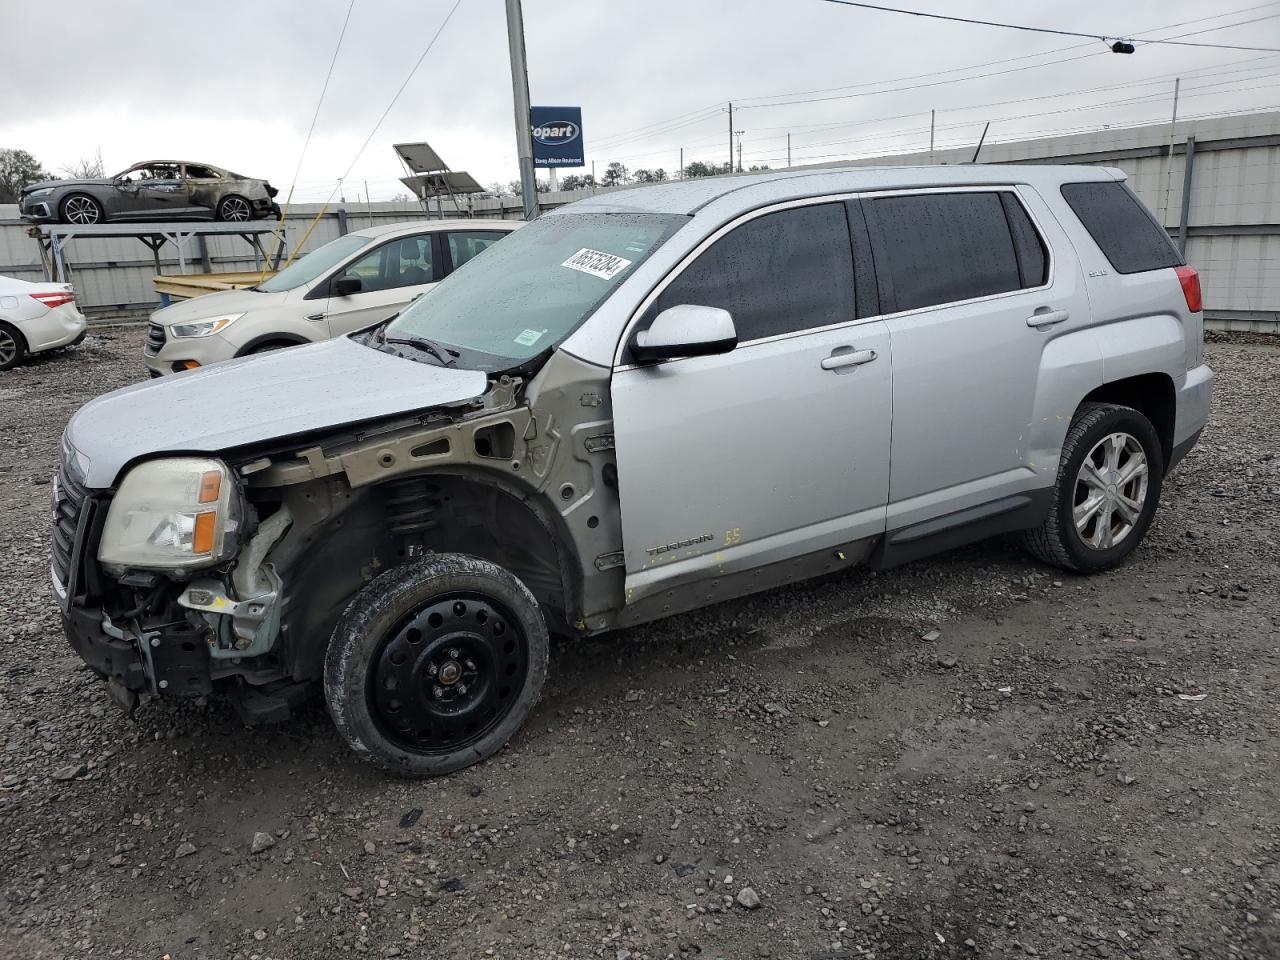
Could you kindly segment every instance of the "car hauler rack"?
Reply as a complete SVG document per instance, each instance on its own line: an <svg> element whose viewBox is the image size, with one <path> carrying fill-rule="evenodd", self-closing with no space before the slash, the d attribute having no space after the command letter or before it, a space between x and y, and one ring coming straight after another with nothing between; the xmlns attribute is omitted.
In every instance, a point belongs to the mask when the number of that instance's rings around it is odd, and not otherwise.
<svg viewBox="0 0 1280 960"><path fill-rule="evenodd" d="M188 262L200 262L204 273L213 276L206 238L210 236L238 236L253 248L256 267L260 270L266 265L268 257L263 248L262 237L273 233L278 228L275 220L240 222L198 221L171 222L80 224L34 224L27 231L38 243L46 278L52 282L72 282L65 253L72 240L119 238L135 238L152 251L157 277L161 274L160 250L167 243L172 243L177 250L180 272L186 273ZM278 264L284 251L281 243L274 258ZM193 251L189 243L194 239L197 247Z"/></svg>

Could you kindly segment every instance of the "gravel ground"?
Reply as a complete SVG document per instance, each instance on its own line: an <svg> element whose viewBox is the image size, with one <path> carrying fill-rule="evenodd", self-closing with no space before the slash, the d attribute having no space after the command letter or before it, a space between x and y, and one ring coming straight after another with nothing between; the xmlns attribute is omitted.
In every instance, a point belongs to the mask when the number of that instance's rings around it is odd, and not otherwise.
<svg viewBox="0 0 1280 960"><path fill-rule="evenodd" d="M48 485L61 428L74 408L97 393L140 378L140 328L101 332L81 347L0 376L0 533L6 572L0 595L0 956L30 958L328 958L332 957L781 958L1066 956L1192 958L1280 957L1280 618L1276 558L1280 488L1280 345L1221 338L1207 348L1220 383L1211 429L1166 486L1163 506L1146 544L1122 570L1086 580L1033 564L1004 542L987 543L879 575L860 573L733 603L608 637L556 646L546 695L528 728L492 761L436 782L392 781L351 757L318 706L279 729L245 731L218 702L202 710L151 704L125 719L63 641L48 585Z"/></svg>

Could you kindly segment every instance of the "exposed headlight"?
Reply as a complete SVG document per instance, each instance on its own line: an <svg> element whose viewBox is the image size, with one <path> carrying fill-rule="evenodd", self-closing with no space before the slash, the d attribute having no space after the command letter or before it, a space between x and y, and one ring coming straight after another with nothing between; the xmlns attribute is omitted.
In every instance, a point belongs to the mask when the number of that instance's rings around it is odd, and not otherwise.
<svg viewBox="0 0 1280 960"><path fill-rule="evenodd" d="M170 333L176 338L196 338L209 336L219 332L244 315L243 313L236 313L188 323L178 323L169 327Z"/></svg>
<svg viewBox="0 0 1280 960"><path fill-rule="evenodd" d="M227 467L218 460L186 457L157 460L143 463L128 472L110 506L100 541L99 560L109 566L165 569L206 567L217 563L235 546L239 520L239 496Z"/></svg>
<svg viewBox="0 0 1280 960"><path fill-rule="evenodd" d="M54 187L48 187L46 188L40 188L27 193L26 196L30 198L36 198L51 195L54 191Z"/></svg>

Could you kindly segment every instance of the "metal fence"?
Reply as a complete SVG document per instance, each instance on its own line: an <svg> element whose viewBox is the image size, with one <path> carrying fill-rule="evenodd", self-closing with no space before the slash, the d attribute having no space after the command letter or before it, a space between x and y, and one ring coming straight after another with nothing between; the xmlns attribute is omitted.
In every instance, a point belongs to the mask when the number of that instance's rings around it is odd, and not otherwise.
<svg viewBox="0 0 1280 960"><path fill-rule="evenodd" d="M1280 332L1280 112L1228 116L984 146L980 159L984 163L1077 163L1115 166L1124 169L1133 188L1184 248L1189 261L1200 270L1208 320L1215 326ZM81 303L93 317L142 316L159 301L151 280L156 271L150 251L135 239L74 240L66 255ZM322 214L301 252L316 248L343 233L371 225L422 219L426 214L418 204L339 204ZM44 276L37 245L13 205L0 205L0 273L34 280ZM240 238L210 237L203 242L200 259L188 264L187 272L252 270L257 262L253 249ZM444 216L520 218L520 198L475 199L469 209L444 204ZM973 149L888 156L823 166L969 162ZM288 251L301 241L322 207L314 204L292 207L283 227ZM540 195L545 210L596 192L590 190ZM166 273L179 273L178 258L166 246L160 262Z"/></svg>

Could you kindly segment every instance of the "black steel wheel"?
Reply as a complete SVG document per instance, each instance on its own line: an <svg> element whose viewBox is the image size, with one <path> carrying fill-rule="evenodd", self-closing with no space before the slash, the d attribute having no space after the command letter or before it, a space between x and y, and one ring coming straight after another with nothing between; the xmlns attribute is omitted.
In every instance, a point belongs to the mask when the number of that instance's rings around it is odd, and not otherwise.
<svg viewBox="0 0 1280 960"><path fill-rule="evenodd" d="M448 773L484 759L502 747L526 719L540 695L546 672L548 645L546 624L533 597L516 576L490 562L458 554L443 554L412 562L381 576L358 593L336 627L326 657L325 694L338 729L358 753L392 772L418 776Z"/></svg>

